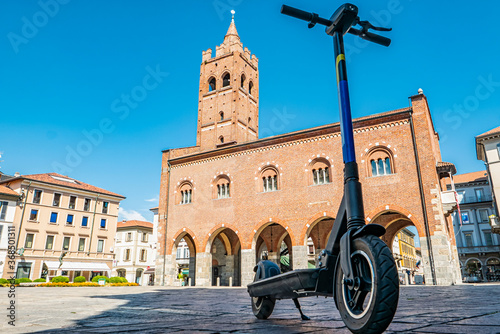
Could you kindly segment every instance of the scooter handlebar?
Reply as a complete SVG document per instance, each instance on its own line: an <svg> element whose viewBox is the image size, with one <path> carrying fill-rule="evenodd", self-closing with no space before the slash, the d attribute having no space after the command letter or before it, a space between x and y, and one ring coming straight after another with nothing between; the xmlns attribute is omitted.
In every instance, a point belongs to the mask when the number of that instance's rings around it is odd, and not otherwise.
<svg viewBox="0 0 500 334"><path fill-rule="evenodd" d="M306 21L311 21L313 17L313 14L309 12L303 11L299 9L286 5L282 5L281 9L281 13L290 16Z"/></svg>
<svg viewBox="0 0 500 334"><path fill-rule="evenodd" d="M347 32L360 37L366 40L372 42L385 46L389 46L391 42L391 39L382 36L369 32L362 32L361 30L357 29L351 27Z"/></svg>

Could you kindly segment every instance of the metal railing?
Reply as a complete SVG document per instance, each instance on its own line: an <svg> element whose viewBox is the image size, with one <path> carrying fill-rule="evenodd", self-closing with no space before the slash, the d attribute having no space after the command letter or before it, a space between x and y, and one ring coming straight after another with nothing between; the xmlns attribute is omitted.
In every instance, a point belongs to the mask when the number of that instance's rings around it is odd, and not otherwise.
<svg viewBox="0 0 500 334"><path fill-rule="evenodd" d="M459 252L457 253L472 253L485 252L483 253L495 251L500 251L500 246L496 245L491 245L493 246L483 246L463 247L458 247L457 251Z"/></svg>
<svg viewBox="0 0 500 334"><path fill-rule="evenodd" d="M486 195L484 196L475 196L463 197L459 200L459 204L462 204L479 203L492 201L492 197L491 195L487 196Z"/></svg>

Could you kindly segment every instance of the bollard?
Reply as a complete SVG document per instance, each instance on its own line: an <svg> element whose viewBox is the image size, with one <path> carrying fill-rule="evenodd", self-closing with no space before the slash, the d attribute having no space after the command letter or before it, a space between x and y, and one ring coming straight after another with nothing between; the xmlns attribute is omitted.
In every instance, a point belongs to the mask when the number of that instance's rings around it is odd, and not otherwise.
<svg viewBox="0 0 500 334"><path fill-rule="evenodd" d="M220 277L217 277L217 279L216 283L217 281L216 285L219 286L220 286Z"/></svg>
<svg viewBox="0 0 500 334"><path fill-rule="evenodd" d="M232 287L233 286L232 277L229 277L229 286Z"/></svg>

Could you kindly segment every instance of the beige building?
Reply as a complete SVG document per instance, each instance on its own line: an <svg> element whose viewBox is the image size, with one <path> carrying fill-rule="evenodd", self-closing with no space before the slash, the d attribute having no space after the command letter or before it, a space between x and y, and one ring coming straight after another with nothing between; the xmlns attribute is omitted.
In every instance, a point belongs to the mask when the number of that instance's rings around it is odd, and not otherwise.
<svg viewBox="0 0 500 334"><path fill-rule="evenodd" d="M68 276L70 280L79 275L85 276L88 280L97 275L110 275L114 257L114 240L116 231L119 203L125 197L56 173L47 173L22 176L0 181L0 184L21 195L21 199L15 209L13 222L15 227L17 252L15 268L4 267L3 277L8 277L13 274L18 278L26 277L31 279L44 278L50 279L58 275Z"/></svg>
<svg viewBox="0 0 500 334"><path fill-rule="evenodd" d="M500 223L499 218L500 214L499 210L500 204L500 126L499 126L476 137L476 151L478 160L483 160L485 163L492 192L493 198L493 206L495 209L495 217L490 221L493 228L493 231L500 234Z"/></svg>
<svg viewBox="0 0 500 334"><path fill-rule="evenodd" d="M155 250L156 242L153 237L153 224L145 221L131 220L118 222L117 228L115 254L116 252L115 264L113 270L113 276L125 277L130 282L134 282L140 285L153 285L154 281L154 270L148 270L154 267L155 261Z"/></svg>

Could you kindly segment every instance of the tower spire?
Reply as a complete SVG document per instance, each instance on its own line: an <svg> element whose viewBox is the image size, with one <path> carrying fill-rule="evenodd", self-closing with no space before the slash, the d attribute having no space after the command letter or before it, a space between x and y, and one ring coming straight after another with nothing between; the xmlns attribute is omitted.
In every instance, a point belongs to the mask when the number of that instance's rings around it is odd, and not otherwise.
<svg viewBox="0 0 500 334"><path fill-rule="evenodd" d="M224 39L224 43L228 42L231 44L235 42L240 42L240 38L236 29L234 18L235 11L233 10L231 10L232 18L230 25Z"/></svg>

